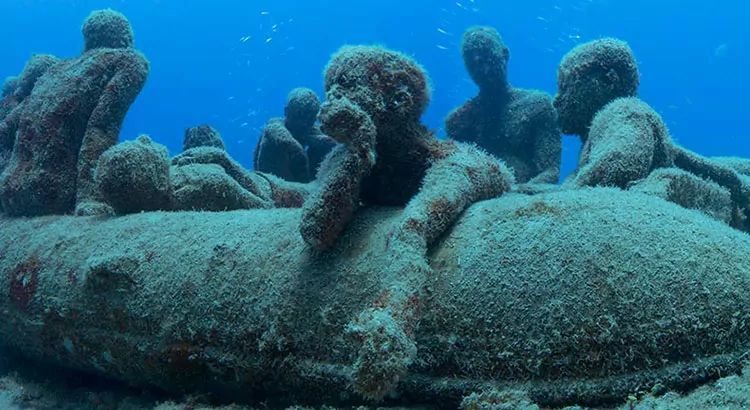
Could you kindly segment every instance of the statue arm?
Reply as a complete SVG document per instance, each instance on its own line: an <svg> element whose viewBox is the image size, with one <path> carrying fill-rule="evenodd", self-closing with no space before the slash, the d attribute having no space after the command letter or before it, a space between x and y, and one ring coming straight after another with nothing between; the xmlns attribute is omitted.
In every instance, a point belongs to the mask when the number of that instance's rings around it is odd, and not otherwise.
<svg viewBox="0 0 750 410"><path fill-rule="evenodd" d="M560 177L560 172L562 149L562 144L560 131L558 126L557 115L555 110L548 98L545 98L544 107L538 115L536 137L533 152L533 164L538 173L528 183L538 183L557 184Z"/></svg>
<svg viewBox="0 0 750 410"><path fill-rule="evenodd" d="M477 120L475 112L479 110L474 106L476 105L475 98L456 108L446 117L445 126L446 136L451 139L463 142L473 142L477 140L478 134L476 121Z"/></svg>
<svg viewBox="0 0 750 410"><path fill-rule="evenodd" d="M144 86L149 72L149 66L147 60L138 51L133 50L121 55L112 54L114 58L119 58L114 74L105 85L94 109L89 118L79 151L77 167L77 187L76 200L78 204L89 201L95 201L99 198L94 180L94 170L99 158L104 151L117 143L122 123L128 110Z"/></svg>
<svg viewBox="0 0 750 410"><path fill-rule="evenodd" d="M321 108L320 118L326 129L326 133L343 144L335 147L322 164L319 173L319 185L317 190L310 195L303 206L300 232L304 240L315 249L322 250L330 247L352 218L360 203L360 193L363 180L370 172L375 163L376 128L370 117L360 108L345 98L325 102Z"/></svg>
<svg viewBox="0 0 750 410"><path fill-rule="evenodd" d="M472 145L447 141L437 142L439 154L432 161L432 165L427 171L420 190L407 205L395 239L402 239L415 245L423 252L437 239L446 232L463 211L476 202L501 196L510 189L513 179L512 172L499 160Z"/></svg>

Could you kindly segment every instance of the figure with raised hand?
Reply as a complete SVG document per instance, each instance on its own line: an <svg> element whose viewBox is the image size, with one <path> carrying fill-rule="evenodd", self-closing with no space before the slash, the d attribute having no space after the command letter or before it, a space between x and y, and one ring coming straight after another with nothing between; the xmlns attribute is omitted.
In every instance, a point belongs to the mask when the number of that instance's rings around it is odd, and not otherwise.
<svg viewBox="0 0 750 410"><path fill-rule="evenodd" d="M403 54L375 46L345 46L333 56L325 71L326 98L319 115L323 132L340 142L324 161L319 172L318 186L303 206L300 233L313 250L324 251L334 245L361 204L405 207L402 215L387 240L385 256L387 269L377 271L383 285L381 291L347 326L347 331L353 338L358 354L352 381L354 388L365 397L380 399L393 389L415 358L416 346L414 339L424 285L431 271L426 258L429 247L448 230L461 213L474 202L499 196L510 189L514 177L503 163L474 146L451 141L439 141L419 121L430 99L429 79L421 66Z"/></svg>

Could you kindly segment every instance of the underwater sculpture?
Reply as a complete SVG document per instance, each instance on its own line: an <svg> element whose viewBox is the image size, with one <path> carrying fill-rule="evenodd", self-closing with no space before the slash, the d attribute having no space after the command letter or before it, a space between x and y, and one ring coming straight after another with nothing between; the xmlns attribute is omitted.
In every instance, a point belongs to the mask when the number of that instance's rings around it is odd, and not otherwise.
<svg viewBox="0 0 750 410"><path fill-rule="evenodd" d="M49 68L62 61L54 56L47 54L34 54L26 64L21 74L17 77L10 77L6 79L3 86L2 99L0 102L0 124L13 111L21 105L31 93L38 79L49 70Z"/></svg>
<svg viewBox="0 0 750 410"><path fill-rule="evenodd" d="M300 208L314 187L310 184L305 184L290 182L270 174L246 170L222 149L209 146L190 148L172 159L172 171L174 194L174 210L197 210L218 211L236 209L292 208Z"/></svg>
<svg viewBox="0 0 750 410"><path fill-rule="evenodd" d="M192 148L203 147L212 147L225 150L225 144L219 132L209 125L205 124L186 129L183 141L183 151L186 151Z"/></svg>
<svg viewBox="0 0 750 410"><path fill-rule="evenodd" d="M312 90L305 88L296 88L289 93L285 107L285 118L272 118L265 125L254 152L254 170L275 175L285 180L295 182L309 182L314 179L322 161L325 157L336 145L336 141L329 137L322 134L316 122L320 107L320 101L318 97Z"/></svg>
<svg viewBox="0 0 750 410"><path fill-rule="evenodd" d="M347 333L361 342L353 383L356 390L366 397L382 398L392 390L417 355L414 339L425 283L431 272L426 260L427 249L447 230L464 210L474 202L499 196L510 189L513 178L503 163L474 147L451 141L439 141L419 122L430 97L429 81L423 69L416 62L402 54L375 46L347 46L339 50L332 58L325 71L326 98L319 115L323 131L341 143L324 161L319 172L319 186L304 203L300 228L301 236L314 250L322 251L332 247L361 204L385 206L407 206L388 239L384 258L389 261L382 276L383 284L373 305L356 315L347 326Z"/></svg>
<svg viewBox="0 0 750 410"><path fill-rule="evenodd" d="M16 136L13 130L14 125L22 111L20 107L24 104L31 93L38 79L51 67L61 61L52 55L40 54L36 54L28 61L19 77L11 77L6 80L3 87L3 96L0 102L0 175L5 169L12 154ZM0 201L0 211L2 211L2 201Z"/></svg>
<svg viewBox="0 0 750 410"><path fill-rule="evenodd" d="M616 99L599 110L592 121L579 156L579 166L573 178L569 181L569 185L582 186L610 186L625 189L633 182L647 177L653 170L673 166L674 158L674 145L665 124L661 118L649 105L634 97Z"/></svg>
<svg viewBox="0 0 750 410"><path fill-rule="evenodd" d="M170 178L170 160L166 147L155 143L147 136L140 136L134 141L128 141L117 144L104 152L100 157L95 174L95 180L98 186L103 202L111 206L116 214L124 214L148 211L167 210L171 209L171 196L172 186Z"/></svg>
<svg viewBox="0 0 750 410"><path fill-rule="evenodd" d="M448 137L458 141L475 143L492 154L499 157L513 170L517 183L557 183L559 178L562 146L556 113L549 96L544 92L513 87L507 80L508 49L495 29L487 27L474 27L467 30L464 34L461 46L464 63L469 75L479 88L479 94L449 114L446 120L446 132Z"/></svg>
<svg viewBox="0 0 750 410"><path fill-rule="evenodd" d="M636 62L631 50L624 42L608 38L585 43L576 47L563 57L558 72L558 91L554 99L563 132L578 135L583 142L576 171L566 179L565 186L611 186L627 189L639 181L647 179L653 171L668 168L678 168L695 175L688 184L685 175L675 171L670 179L677 182L664 184L664 172L660 173L658 185L664 190L658 196L697 209L726 221L725 201L718 199L722 187L732 204L730 226L750 232L750 225L746 216L750 202L750 179L739 174L730 167L691 152L673 142L660 116L650 107L636 97L640 79ZM670 192L679 185L702 198L698 201ZM656 194L653 186L641 191Z"/></svg>
<svg viewBox="0 0 750 410"><path fill-rule="evenodd" d="M206 124L186 130L183 146L184 152L172 160L173 165L171 169L172 183L174 190L172 196L172 210L183 210L224 211L239 209L259 209L275 207L301 207L303 201L309 192L309 187L299 184L288 183L271 175L246 170L225 152L225 145L218 131Z"/></svg>
<svg viewBox="0 0 750 410"><path fill-rule="evenodd" d="M320 184L287 184L265 174L245 170L221 148L200 143L174 158L169 173L173 188L197 186L183 192L190 209L233 209L213 201L224 190L205 189L221 178L277 206L284 197L302 201L304 189L317 189L304 209L261 209L226 212L130 212L145 205L119 207L127 214L116 218L57 216L0 219L0 342L28 355L144 388L158 387L176 395L195 394L223 403L235 401L271 408L299 405L352 407L357 405L492 408L517 398L544 406L619 404L658 391L685 390L740 371L747 361L750 335L750 238L713 220L658 199L612 188L570 189L536 195L504 194L501 198L473 201L503 194L512 179L510 172L483 152L456 143L435 141L418 121L428 97L427 80L417 64L397 53L372 47L346 47L331 62L330 85L320 122L343 143L325 163ZM167 164L164 150L143 136L136 141L110 147L100 158L94 181L115 184L101 197L118 203L116 196L142 185L163 198ZM653 119L635 99L620 108L643 116L622 116L620 110L602 111L633 129ZM301 233L300 218L334 223L343 214L347 228L323 226ZM709 161L699 157L683 156L684 161ZM602 141L611 134L603 121ZM371 205L352 215L361 202ZM153 174L129 175L144 168Z"/></svg>
<svg viewBox="0 0 750 410"><path fill-rule="evenodd" d="M95 172L95 180L101 201L77 214L86 215L128 214L160 210L165 211L227 211L239 209L299 208L312 189L311 185L292 183L270 175L246 170L229 156L224 150L216 147L218 133L205 132L210 128L198 127L190 129L186 135L185 146L195 143L195 147L189 149L170 160L165 146L155 143L147 136L140 136L134 141L127 141L111 147L102 154ZM197 145L199 140L208 146Z"/></svg>
<svg viewBox="0 0 750 410"><path fill-rule="evenodd" d="M564 56L559 66L557 75L558 89L552 103L557 110L562 133L579 136L582 142L586 141L591 121L600 109L617 98L637 96L637 90L640 83L640 75L634 55L627 43L613 38L603 38L578 45Z"/></svg>
<svg viewBox="0 0 750 410"><path fill-rule="evenodd" d="M309 188L300 184L288 183L270 175L246 170L225 152L225 144L218 131L208 125L187 128L183 142L184 152L173 159L171 169L172 199L171 210L180 211L224 211L240 209L261 209L275 207L301 207L303 201L309 192Z"/></svg>
<svg viewBox="0 0 750 410"><path fill-rule="evenodd" d="M37 82L23 106L3 121L0 131L0 141L17 134L13 153L6 168L0 177L0 197L6 213L13 216L30 216L71 213L78 207L90 209L90 202L98 202L93 170L100 155L116 143L122 122L126 113L144 85L149 71L149 65L144 56L134 48L132 28L124 16L111 10L93 12L83 24L82 31L85 42L83 53L78 57L62 61L49 69Z"/></svg>

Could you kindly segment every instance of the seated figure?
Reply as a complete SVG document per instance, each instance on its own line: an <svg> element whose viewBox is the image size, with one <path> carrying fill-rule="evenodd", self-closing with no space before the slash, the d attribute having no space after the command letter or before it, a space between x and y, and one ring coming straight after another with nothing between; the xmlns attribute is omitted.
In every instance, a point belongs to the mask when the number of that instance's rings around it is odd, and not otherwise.
<svg viewBox="0 0 750 410"><path fill-rule="evenodd" d="M186 129L183 143L184 151L170 160L166 147L153 141L149 136L143 135L132 141L125 141L109 148L100 157L95 172L95 178L101 203L90 203L77 211L78 215L118 215L154 211L227 211L241 209L291 208L301 207L313 185L288 182L268 174L246 170L224 150L224 143L218 131L207 124Z"/></svg>
<svg viewBox="0 0 750 410"><path fill-rule="evenodd" d="M6 168L0 176L0 199L7 214L14 216L31 216L72 213L78 207L99 200L93 172L100 155L117 142L121 125L127 112L144 85L149 72L149 64L145 57L135 49L132 29L127 19L111 9L91 13L82 27L85 44L82 55L55 64L39 79L24 103L3 119L0 125L0 142L15 137L14 148Z"/></svg>
<svg viewBox="0 0 750 410"><path fill-rule="evenodd" d="M377 272L383 283L375 302L352 318L345 331L361 344L353 371L352 387L365 397L379 400L390 393L417 357L415 336L425 284L433 274L427 259L429 249L472 203L501 196L510 189L514 177L502 162L471 145L451 141L439 141L420 121L430 99L429 78L417 62L401 53L375 46L347 46L339 50L332 58L325 71L326 99L319 116L323 131L340 142L322 163L314 192L306 199L301 213L300 234L312 251L321 254L334 245L361 206L404 206L403 212L388 235L383 256L388 268Z"/></svg>
<svg viewBox="0 0 750 410"><path fill-rule="evenodd" d="M474 143L502 160L513 169L517 183L557 183L559 178L562 147L556 114L548 94L540 91L516 88L509 84L507 77L507 64L510 52L495 29L485 27L474 27L465 32L461 46L464 62L469 75L479 88L479 94L449 114L446 120L446 133L449 138L459 141Z"/></svg>
<svg viewBox="0 0 750 410"><path fill-rule="evenodd" d="M703 157L674 143L661 117L648 105L636 97L640 81L636 60L627 44L618 40L606 38L582 44L572 50L563 58L558 71L558 90L554 100L563 132L580 136L583 143L577 170L566 179L565 185L574 187L595 186L617 187L655 194L654 185L669 190L680 187L686 192L661 192L657 194L683 206L698 208L710 215L730 215L717 217L738 229L750 232L750 223L747 217L750 206L750 179L729 163ZM720 197L722 188L729 193L729 212ZM695 178L674 171L686 171ZM657 173L659 178L648 178ZM669 181L664 183L666 173Z"/></svg>
<svg viewBox="0 0 750 410"><path fill-rule="evenodd" d="M2 128L10 125L3 120L20 108L25 102L32 91L38 79L51 67L61 61L54 56L43 54L36 54L28 61L19 77L10 77L4 82L0 104L0 175L6 167L13 151L13 147L15 142L15 134ZM2 210L2 206L0 201L0 210Z"/></svg>
<svg viewBox="0 0 750 410"><path fill-rule="evenodd" d="M285 108L285 118L271 118L265 126L257 144L254 155L254 167L256 171L272 174L291 182L309 182L315 178L318 169L323 159L333 148L337 144L334 140L322 134L315 122L320 108L320 101L317 96L312 90L304 88L296 88L289 94Z"/></svg>

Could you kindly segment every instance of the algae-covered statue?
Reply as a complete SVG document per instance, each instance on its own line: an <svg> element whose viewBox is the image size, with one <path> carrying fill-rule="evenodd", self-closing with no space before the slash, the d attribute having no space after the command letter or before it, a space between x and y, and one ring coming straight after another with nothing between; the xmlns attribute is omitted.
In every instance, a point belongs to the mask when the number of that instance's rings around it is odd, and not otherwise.
<svg viewBox="0 0 750 410"><path fill-rule="evenodd" d="M284 118L272 118L265 125L254 152L253 161L255 170L266 173L272 174L285 180L295 182L310 182L315 178L320 165L327 154L332 150L336 143L333 139L322 134L316 121L320 108L320 101L318 97L310 88L295 88L289 93L284 111Z"/></svg>
<svg viewBox="0 0 750 410"><path fill-rule="evenodd" d="M37 81L48 69L61 61L55 56L44 54L36 54L27 62L21 74L17 77L10 77L4 82L0 104L0 176L6 167L12 154L15 141L15 134L13 131L14 121L20 113L23 105L25 104ZM11 117L10 121L4 121L7 116ZM2 210L2 201L0 201L0 210Z"/></svg>
<svg viewBox="0 0 750 410"><path fill-rule="evenodd" d="M166 148L145 136L104 149L93 172L97 198L115 217L46 216L37 218L0 218L0 345L37 359L151 391L194 398L183 408L195 408L198 398L215 403L240 403L257 407L388 408L534 409L573 406L639 408L666 391L685 392L723 377L750 372L750 237L717 221L722 212L709 217L658 198L665 193L708 199L732 198L732 222L738 219L748 161L705 159L676 147L657 115L630 91L609 93L634 65L597 64L618 53L592 53L593 60L562 73L558 99L562 124L585 124L576 128L586 142L579 169L565 188L530 195L508 191L514 178L504 164L471 145L435 139L419 120L429 100L428 78L416 61L378 46L342 47L325 70L326 99L318 115L323 131L340 142L323 163L317 181L302 185L245 169L229 156L217 131L206 125L186 130L183 152L170 160ZM25 99L6 100L20 111L31 105L62 63L54 62ZM745 408L748 401L711 395L711 403ZM86 389L84 403L114 408ZM741 379L735 378L713 388L722 395ZM21 390L0 377L0 391ZM592 83L607 81L600 96ZM65 407L89 408L69 401ZM711 184L712 196L700 190ZM34 391L21 396L36 400Z"/></svg>
<svg viewBox="0 0 750 410"><path fill-rule="evenodd" d="M431 272L426 259L428 249L453 223L464 210L474 202L499 196L510 189L512 176L502 163L473 146L449 141L439 141L419 121L430 99L429 81L424 71L416 62L402 54L379 47L347 46L334 55L325 70L326 99L319 116L323 131L340 143L321 165L319 187L304 203L300 232L304 240L317 251L332 247L361 205L406 206L399 223L388 238L387 257L390 261L384 278L380 296L373 306L357 315L348 326L348 331L362 341L354 378L354 387L366 397L383 398L394 386L417 355L413 337L418 321L424 284Z"/></svg>
<svg viewBox="0 0 750 410"><path fill-rule="evenodd" d="M568 186L609 186L627 189L633 186L634 190L656 195L689 208L698 209L739 229L748 231L747 210L750 205L750 179L718 161L713 161L689 151L673 142L661 117L649 106L637 98L640 74L630 46L619 40L606 38L579 45L564 56L558 71L558 90L554 100L563 132L580 136L583 143L579 157L578 169L564 182Z"/></svg>
<svg viewBox="0 0 750 410"><path fill-rule="evenodd" d="M204 147L210 147L217 148L222 150L226 149L224 141L218 130L207 124L203 124L193 127L187 128L183 139L183 152L193 148Z"/></svg>
<svg viewBox="0 0 750 410"><path fill-rule="evenodd" d="M31 216L72 213L77 207L90 208L89 203L98 201L93 172L100 154L116 143L122 122L128 109L144 86L149 70L147 59L134 48L133 32L127 18L111 10L93 12L83 24L82 31L85 42L83 53L78 57L65 60L53 65L39 78L23 104L0 122L0 141L15 136L13 152L5 169L0 177L0 199L7 214L14 216Z"/></svg>
<svg viewBox="0 0 750 410"><path fill-rule="evenodd" d="M503 160L513 171L517 183L539 183L556 184L559 178L562 146L556 113L549 96L544 92L513 87L507 79L507 66L510 53L496 30L489 27L473 27L465 32L461 46L464 63L469 75L479 88L479 94L449 114L446 120L446 132L448 137L458 141L475 143Z"/></svg>
<svg viewBox="0 0 750 410"><path fill-rule="evenodd" d="M54 56L46 54L34 54L26 64L21 74L17 77L9 77L4 81L0 103L0 123L14 110L25 101L32 91L38 79L51 67L60 62L60 59Z"/></svg>
<svg viewBox="0 0 750 410"><path fill-rule="evenodd" d="M209 125L188 128L183 142L184 152L170 159L166 147L154 142L147 136L140 136L134 141L126 141L113 146L101 155L95 173L95 180L102 203L91 209L91 214L115 214L120 215L153 211L228 211L242 209L299 208L311 190L312 186L285 181L272 175L246 170L223 149L224 144L219 133Z"/></svg>

